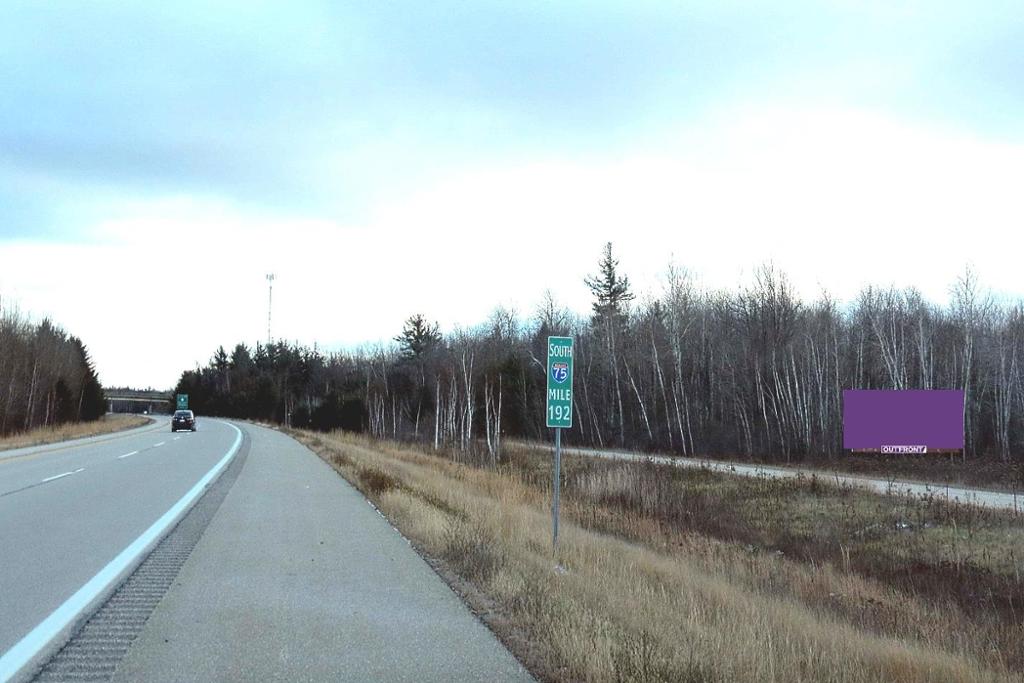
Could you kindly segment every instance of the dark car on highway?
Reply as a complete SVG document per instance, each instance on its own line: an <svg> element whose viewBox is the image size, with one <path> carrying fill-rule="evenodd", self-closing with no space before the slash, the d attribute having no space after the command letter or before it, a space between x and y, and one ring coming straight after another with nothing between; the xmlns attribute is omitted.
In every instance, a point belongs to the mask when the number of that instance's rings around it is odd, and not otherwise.
<svg viewBox="0 0 1024 683"><path fill-rule="evenodd" d="M191 410L177 410L172 417L171 428L172 432L182 429L185 430L196 431L196 426L194 414Z"/></svg>

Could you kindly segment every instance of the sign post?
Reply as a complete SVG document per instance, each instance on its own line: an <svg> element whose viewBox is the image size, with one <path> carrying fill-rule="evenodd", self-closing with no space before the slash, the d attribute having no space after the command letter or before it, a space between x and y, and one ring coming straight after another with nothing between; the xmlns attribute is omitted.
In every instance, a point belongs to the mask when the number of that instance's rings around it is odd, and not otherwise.
<svg viewBox="0 0 1024 683"><path fill-rule="evenodd" d="M561 447L561 429L572 427L573 339L569 337L548 336L547 364L546 427L555 429L555 458L554 463L552 516L553 520L553 547L557 550L559 519Z"/></svg>
<svg viewBox="0 0 1024 683"><path fill-rule="evenodd" d="M188 394L176 394L176 410L188 410Z"/></svg>

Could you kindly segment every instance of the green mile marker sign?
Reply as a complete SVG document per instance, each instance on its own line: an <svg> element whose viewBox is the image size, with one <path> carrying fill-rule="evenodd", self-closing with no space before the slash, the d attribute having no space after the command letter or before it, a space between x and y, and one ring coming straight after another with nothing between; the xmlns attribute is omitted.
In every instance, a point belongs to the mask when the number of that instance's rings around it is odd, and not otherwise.
<svg viewBox="0 0 1024 683"><path fill-rule="evenodd" d="M176 410L188 410L188 394L176 394Z"/></svg>
<svg viewBox="0 0 1024 683"><path fill-rule="evenodd" d="M548 428L572 428L573 341L571 337L548 336L547 375L546 424Z"/></svg>

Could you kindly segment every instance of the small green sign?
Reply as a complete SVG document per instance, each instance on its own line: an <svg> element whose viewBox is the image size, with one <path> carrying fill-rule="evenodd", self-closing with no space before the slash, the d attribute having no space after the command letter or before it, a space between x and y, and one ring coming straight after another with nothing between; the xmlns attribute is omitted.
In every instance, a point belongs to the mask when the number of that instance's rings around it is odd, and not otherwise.
<svg viewBox="0 0 1024 683"><path fill-rule="evenodd" d="M176 394L176 402L177 410L188 410L188 394Z"/></svg>
<svg viewBox="0 0 1024 683"><path fill-rule="evenodd" d="M573 347L573 338L552 336L548 340L547 362L546 423L548 428L572 428Z"/></svg>

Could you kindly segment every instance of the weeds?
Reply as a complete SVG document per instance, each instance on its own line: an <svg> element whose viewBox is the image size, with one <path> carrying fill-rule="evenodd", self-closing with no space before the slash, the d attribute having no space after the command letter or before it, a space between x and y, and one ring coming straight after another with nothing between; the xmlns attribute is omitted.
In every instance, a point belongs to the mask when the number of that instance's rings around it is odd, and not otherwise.
<svg viewBox="0 0 1024 683"><path fill-rule="evenodd" d="M118 414L116 415L106 415L95 421L89 422L73 423L52 427L41 428L8 436L0 439L0 451L53 443L73 439L117 432L141 426L150 422L147 418L136 415Z"/></svg>
<svg viewBox="0 0 1024 683"><path fill-rule="evenodd" d="M459 518L449 518L444 534L442 554L444 559L456 568L459 574L474 583L487 583L505 563L501 547L491 543L485 530L478 525L469 523Z"/></svg>
<svg viewBox="0 0 1024 683"><path fill-rule="evenodd" d="M502 618L491 626L541 680L670 681L976 681L1021 680L1024 628L1020 622L1022 534L1019 518L921 498L878 496L812 477L801 480L748 479L703 471L566 458L561 545L556 559L550 547L550 463L547 454L511 448L501 465L481 467L421 453L413 447L334 434L310 444L365 493L426 554L442 560L462 580L492 601Z"/></svg>
<svg viewBox="0 0 1024 683"><path fill-rule="evenodd" d="M390 490L399 488L399 482L392 476L378 469L371 467L362 467L357 470L357 474L361 489L371 496L375 497L379 497Z"/></svg>

